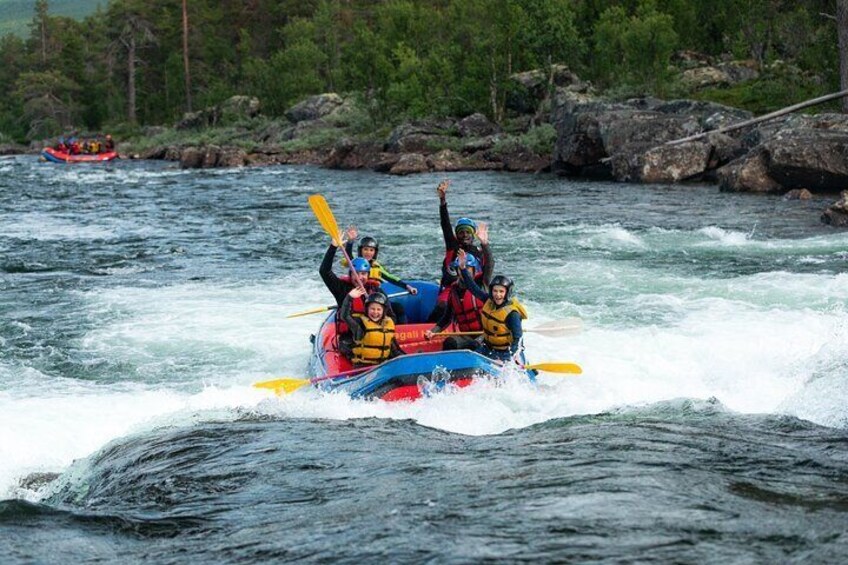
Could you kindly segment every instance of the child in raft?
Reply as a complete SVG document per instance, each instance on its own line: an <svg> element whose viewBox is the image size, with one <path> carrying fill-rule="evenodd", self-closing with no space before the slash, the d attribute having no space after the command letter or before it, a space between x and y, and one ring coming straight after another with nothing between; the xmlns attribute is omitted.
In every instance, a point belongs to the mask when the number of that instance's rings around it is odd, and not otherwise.
<svg viewBox="0 0 848 565"><path fill-rule="evenodd" d="M522 320L527 319L526 309L513 296L513 282L508 276L498 275L491 279L489 292L484 291L475 282L467 267L468 262L466 252L460 248L457 252L461 276L466 286L476 297L485 302L481 311L481 322L483 334L483 340L476 351L492 359L504 362L519 357L522 338Z"/></svg>
<svg viewBox="0 0 848 565"><path fill-rule="evenodd" d="M345 298L340 308L339 315L349 328L353 339L353 344L350 358L355 368L380 364L384 361L405 354L395 339L395 322L387 315L388 297L380 290L367 296L364 300L366 310L364 314L352 312L352 303L363 296L365 292L362 288L356 287L351 290Z"/></svg>

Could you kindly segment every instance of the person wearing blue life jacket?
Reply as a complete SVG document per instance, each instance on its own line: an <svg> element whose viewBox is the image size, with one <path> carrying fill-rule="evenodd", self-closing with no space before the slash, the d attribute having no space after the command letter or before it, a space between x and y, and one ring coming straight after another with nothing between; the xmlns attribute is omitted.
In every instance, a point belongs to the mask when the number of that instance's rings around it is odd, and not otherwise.
<svg viewBox="0 0 848 565"><path fill-rule="evenodd" d="M405 354L395 339L395 323L387 314L388 298L381 290L366 296L364 288L356 287L351 290L343 301L338 314L350 329L352 338L351 350L347 354L355 367L371 366L379 364L386 360ZM353 312L352 305L353 301L364 300L366 311L362 313Z"/></svg>
<svg viewBox="0 0 848 565"><path fill-rule="evenodd" d="M443 315L432 328L425 332L424 337L428 340L432 339L433 335L439 333L453 323L459 332L482 332L481 313L485 302L473 294L466 286L465 281L459 274L459 256L453 260L450 266L452 273L459 278L451 285L446 308ZM474 351L479 346L482 340L471 336L450 336L443 343L443 350L469 349ZM465 254L466 269L473 280L480 270L480 266L474 255Z"/></svg>
<svg viewBox="0 0 848 565"><path fill-rule="evenodd" d="M513 295L513 280L503 275L497 275L492 278L488 293L479 287L467 268L467 254L462 250L458 250L458 260L460 274L469 290L479 299L485 301L481 313L481 320L483 339L476 351L494 360L503 361L518 358L521 353L519 349L523 335L522 320L527 319L527 311Z"/></svg>

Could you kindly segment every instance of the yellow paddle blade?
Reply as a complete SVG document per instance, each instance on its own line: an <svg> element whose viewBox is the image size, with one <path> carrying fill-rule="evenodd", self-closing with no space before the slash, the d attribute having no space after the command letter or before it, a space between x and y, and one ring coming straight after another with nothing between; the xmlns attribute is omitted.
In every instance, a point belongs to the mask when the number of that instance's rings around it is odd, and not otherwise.
<svg viewBox="0 0 848 565"><path fill-rule="evenodd" d="M319 194L315 194L308 197L309 205L321 225L325 231L338 246L340 246L339 235L339 228L332 212L323 196Z"/></svg>
<svg viewBox="0 0 848 565"><path fill-rule="evenodd" d="M300 312L287 315L285 318L292 318L304 316L317 313L328 311L337 307L334 306L327 306Z"/></svg>
<svg viewBox="0 0 848 565"><path fill-rule="evenodd" d="M531 369L543 372L570 374L580 374L583 372L581 367L579 365L572 363L558 363L550 362L548 363L541 363L525 365L525 369Z"/></svg>
<svg viewBox="0 0 848 565"><path fill-rule="evenodd" d="M252 385L257 388L265 388L273 390L278 395L290 393L304 386L309 385L311 381L308 379L284 378L255 383Z"/></svg>

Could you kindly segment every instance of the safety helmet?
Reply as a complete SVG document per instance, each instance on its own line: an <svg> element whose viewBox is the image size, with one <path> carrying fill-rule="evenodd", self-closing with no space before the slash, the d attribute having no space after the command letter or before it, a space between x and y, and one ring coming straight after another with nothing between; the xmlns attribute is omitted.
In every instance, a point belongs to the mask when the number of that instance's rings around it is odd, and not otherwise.
<svg viewBox="0 0 848 565"><path fill-rule="evenodd" d="M388 303L388 298L386 294L381 291L376 291L366 297L364 302L366 306L372 303L376 303L381 305L385 308Z"/></svg>
<svg viewBox="0 0 848 565"><path fill-rule="evenodd" d="M475 235L477 231L477 224L473 220L469 218L463 217L458 220L455 225L455 232L459 231L463 227L471 229Z"/></svg>
<svg viewBox="0 0 848 565"><path fill-rule="evenodd" d="M362 256L362 249L365 247L369 247L374 248L375 251L374 256L375 260L379 251L379 245L377 241L374 237L366 236L360 239L359 244L357 250L358 255Z"/></svg>
<svg viewBox="0 0 848 565"><path fill-rule="evenodd" d="M470 267L474 269L475 273L480 271L481 267L480 263L474 254L466 253L466 268ZM460 267L459 264L459 257L455 257L451 262L448 269L449 273L455 276L459 274Z"/></svg>
<svg viewBox="0 0 848 565"><path fill-rule="evenodd" d="M352 260L352 266L354 271L361 274L364 273L370 273L371 267L369 261L360 257L356 257L358 258Z"/></svg>
<svg viewBox="0 0 848 565"><path fill-rule="evenodd" d="M511 297L514 283L513 283L512 279L504 275L495 275L491 280L489 287L490 289L495 286L501 286L505 287L506 293L505 300L509 300Z"/></svg>

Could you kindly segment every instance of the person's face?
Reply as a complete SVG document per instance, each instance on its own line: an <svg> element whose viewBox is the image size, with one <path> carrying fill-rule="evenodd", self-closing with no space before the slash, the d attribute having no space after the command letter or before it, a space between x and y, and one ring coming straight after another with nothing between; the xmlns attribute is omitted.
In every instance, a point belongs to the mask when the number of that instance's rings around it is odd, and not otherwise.
<svg viewBox="0 0 848 565"><path fill-rule="evenodd" d="M374 257L376 253L376 249L373 247L362 247L360 252L360 256L366 260L371 261Z"/></svg>
<svg viewBox="0 0 848 565"><path fill-rule="evenodd" d="M369 318L372 322L378 322L383 318L384 307L380 304L373 302L368 305L367 314Z"/></svg>
<svg viewBox="0 0 848 565"><path fill-rule="evenodd" d="M472 244L474 239L474 233L472 229L467 227L460 227L456 232L457 241L463 246L467 246Z"/></svg>
<svg viewBox="0 0 848 565"><path fill-rule="evenodd" d="M507 290L505 287L498 285L494 285L491 289L492 298L496 305L501 305L505 301Z"/></svg>

